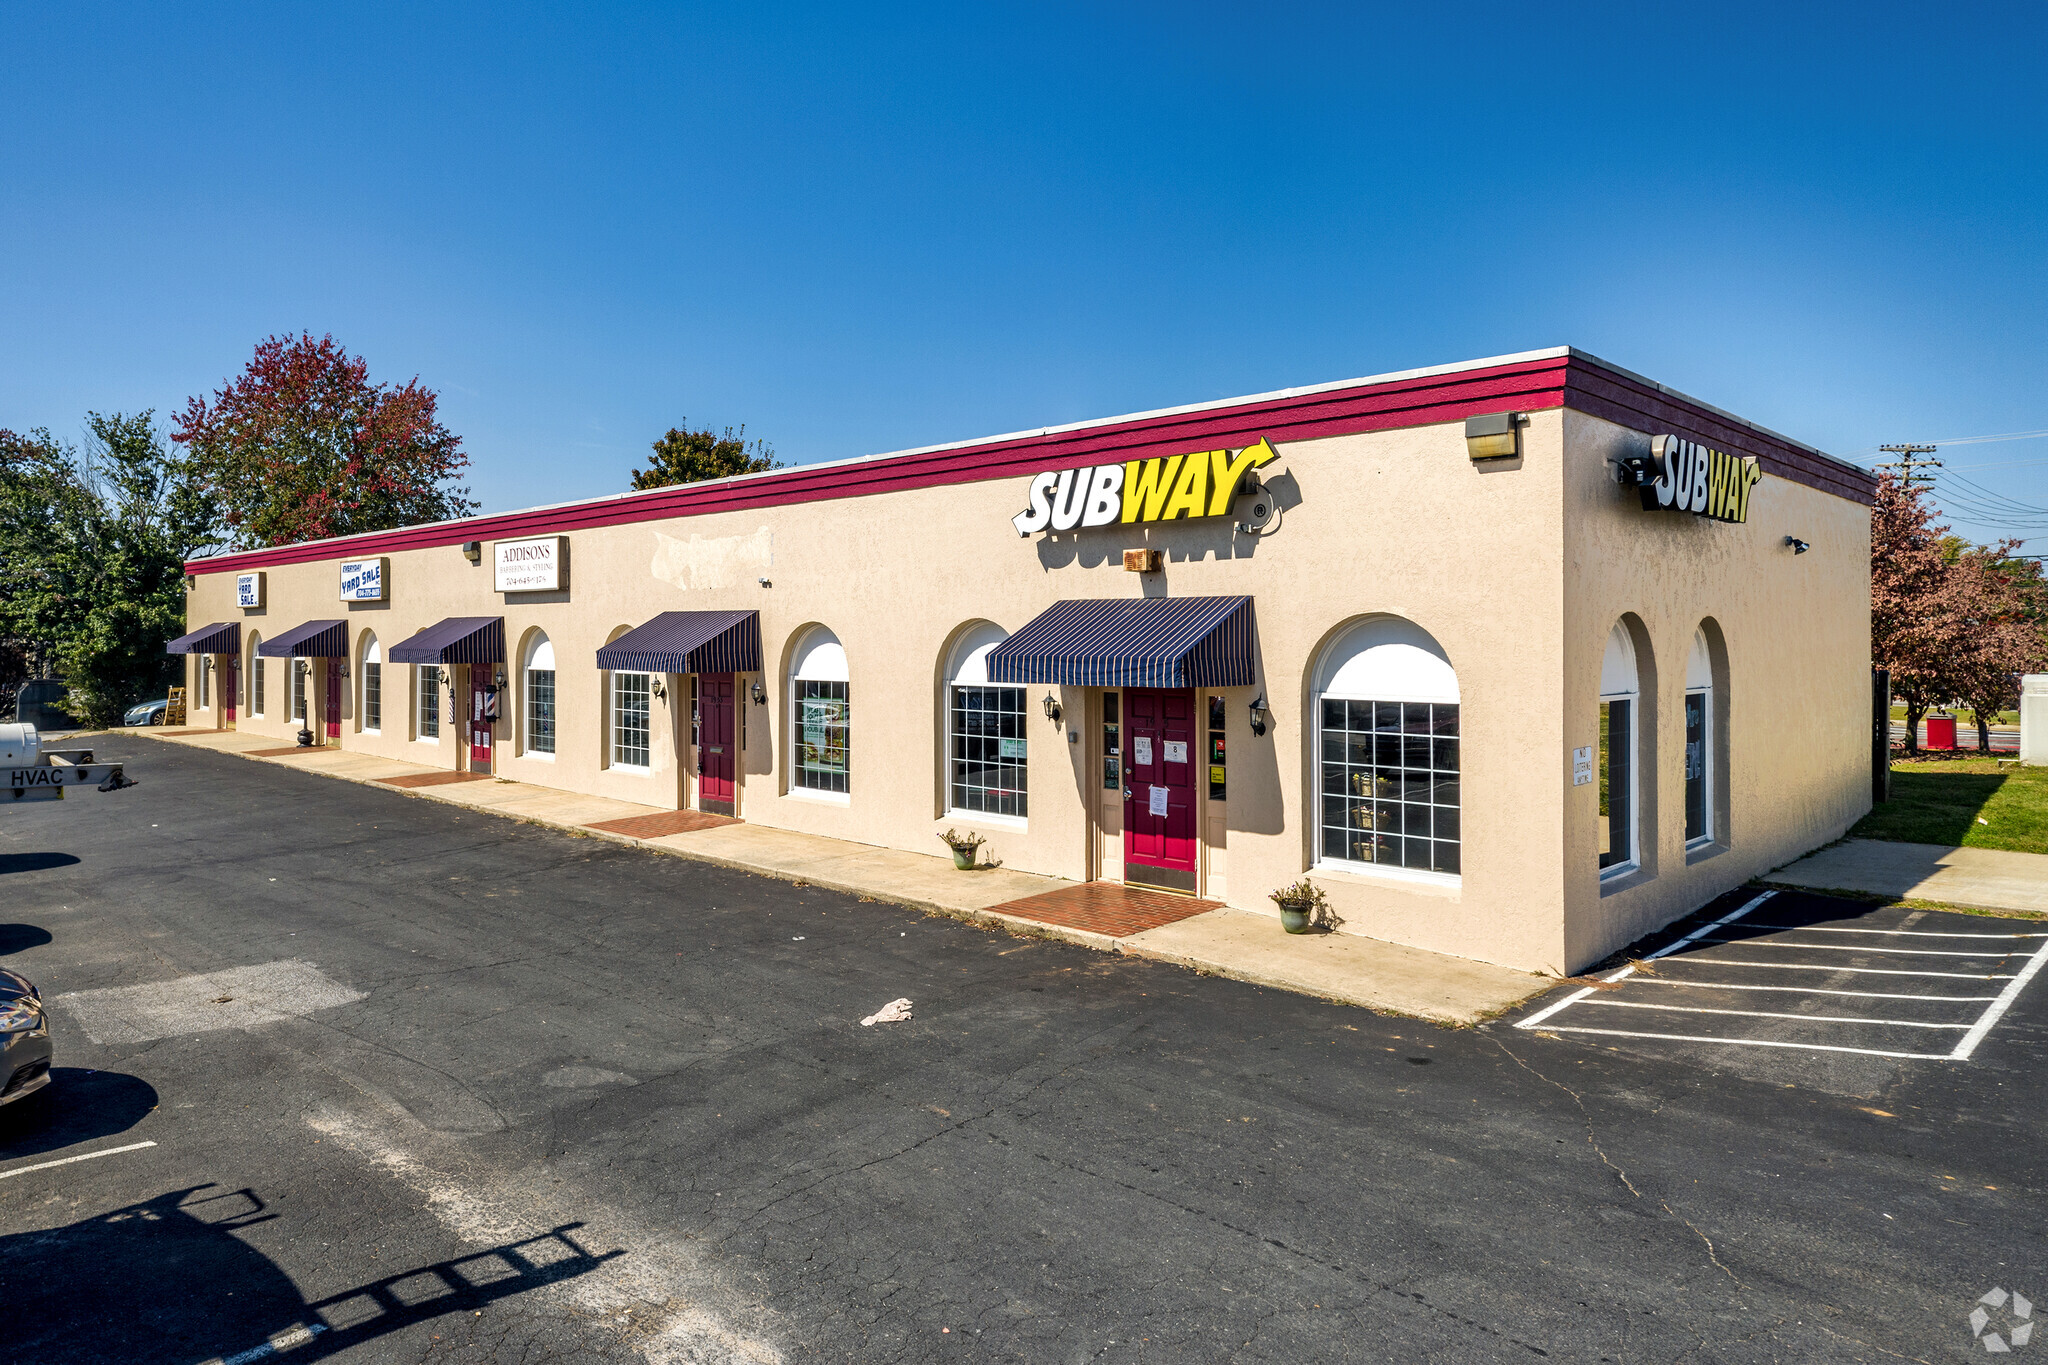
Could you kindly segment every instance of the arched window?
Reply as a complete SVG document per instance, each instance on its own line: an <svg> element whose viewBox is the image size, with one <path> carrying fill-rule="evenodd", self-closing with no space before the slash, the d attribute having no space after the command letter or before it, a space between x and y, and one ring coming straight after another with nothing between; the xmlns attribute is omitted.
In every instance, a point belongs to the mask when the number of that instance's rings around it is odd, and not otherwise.
<svg viewBox="0 0 2048 1365"><path fill-rule="evenodd" d="M1317 745L1320 756L1320 862L1337 867L1368 867L1447 877L1461 875L1460 696L1456 674L1441 646L1422 628L1397 617L1374 617L1352 626L1327 649L1316 674Z"/></svg>
<svg viewBox="0 0 2048 1365"><path fill-rule="evenodd" d="M1627 629L1617 622L1607 639L1600 677L1598 745L1601 829L1599 868L1603 877L1634 869L1638 864L1637 799L1639 684L1634 647Z"/></svg>
<svg viewBox="0 0 2048 1365"><path fill-rule="evenodd" d="M798 648L791 674L792 788L845 796L850 792L849 738L850 734L848 667L844 650L834 633L819 626L806 635Z"/></svg>
<svg viewBox="0 0 2048 1365"><path fill-rule="evenodd" d="M986 660L989 653L1007 634L993 624L983 623L968 630L956 644L948 671L947 698L948 808L956 812L1027 816L1027 743L1024 714L1025 692L1021 687L989 685Z"/></svg>
<svg viewBox="0 0 2048 1365"><path fill-rule="evenodd" d="M252 631L249 644L250 662L250 709L252 718L263 718L266 713L266 661L257 651L262 638Z"/></svg>
<svg viewBox="0 0 2048 1365"><path fill-rule="evenodd" d="M1714 704L1712 659L1704 629L1695 632L1687 667L1685 702L1685 836L1688 847L1710 842L1714 838L1713 817Z"/></svg>
<svg viewBox="0 0 2048 1365"><path fill-rule="evenodd" d="M554 653L551 642L545 633L536 631L529 641L523 665L524 751L528 756L552 759L556 750L556 678Z"/></svg>
<svg viewBox="0 0 2048 1365"><path fill-rule="evenodd" d="M381 652L379 643L373 632L364 631L360 668L361 682L361 700L359 712L363 733L381 734Z"/></svg>

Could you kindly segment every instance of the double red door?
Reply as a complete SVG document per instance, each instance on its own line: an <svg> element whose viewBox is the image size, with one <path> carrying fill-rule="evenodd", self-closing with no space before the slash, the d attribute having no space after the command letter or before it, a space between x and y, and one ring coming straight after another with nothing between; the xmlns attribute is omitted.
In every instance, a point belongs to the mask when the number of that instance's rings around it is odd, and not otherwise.
<svg viewBox="0 0 2048 1365"><path fill-rule="evenodd" d="M469 702L466 714L467 735L469 748L469 771L479 773L488 773L492 771L494 725L497 717L496 690L491 684L491 669L486 665L472 665L469 670Z"/></svg>
<svg viewBox="0 0 2048 1365"><path fill-rule="evenodd" d="M698 807L705 812L730 816L735 814L736 788L735 776L736 740L734 674L700 674L698 681Z"/></svg>
<svg viewBox="0 0 2048 1365"><path fill-rule="evenodd" d="M1125 689L1123 695L1125 802L1123 843L1126 881L1191 893L1196 890L1199 750L1195 695L1189 690Z"/></svg>

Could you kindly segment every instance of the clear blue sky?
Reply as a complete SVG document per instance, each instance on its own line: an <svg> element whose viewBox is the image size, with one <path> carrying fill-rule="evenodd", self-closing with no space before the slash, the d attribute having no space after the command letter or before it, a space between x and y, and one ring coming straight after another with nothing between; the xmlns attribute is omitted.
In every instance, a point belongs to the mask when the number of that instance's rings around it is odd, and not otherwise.
<svg viewBox="0 0 2048 1365"><path fill-rule="evenodd" d="M474 457L473 484L490 511L613 492L670 424L743 424L793 461L828 459L1557 344L1574 344L1838 454L1863 457L1880 442L2048 429L2048 100L2039 5L1176 5L690 6L16 4L0 7L10 86L0 118L0 427L48 426L75 439L85 410L173 409L238 371L264 333L331 332L385 379L423 378ZM1950 462L1994 490L2048 509L2048 438L1952 449Z"/></svg>

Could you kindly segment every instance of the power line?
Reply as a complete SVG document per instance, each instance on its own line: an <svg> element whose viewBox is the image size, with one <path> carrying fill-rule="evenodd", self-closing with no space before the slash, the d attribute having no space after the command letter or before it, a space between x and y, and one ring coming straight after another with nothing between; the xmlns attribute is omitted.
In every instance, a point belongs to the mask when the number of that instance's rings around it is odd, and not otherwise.
<svg viewBox="0 0 2048 1365"><path fill-rule="evenodd" d="M1934 475L1915 475L1915 467L1940 469L1943 462L1931 457L1939 447L1931 444L1887 444L1879 447L1880 451L1898 456L1895 460L1879 462L1872 468L1899 470L1901 486L1913 487L1917 481L1930 487L1934 481Z"/></svg>

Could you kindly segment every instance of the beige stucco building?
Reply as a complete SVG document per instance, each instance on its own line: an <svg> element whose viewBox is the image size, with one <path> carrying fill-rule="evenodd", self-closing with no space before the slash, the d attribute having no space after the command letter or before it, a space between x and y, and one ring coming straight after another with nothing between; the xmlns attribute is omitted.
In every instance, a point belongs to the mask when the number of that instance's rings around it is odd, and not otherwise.
<svg viewBox="0 0 2048 1365"><path fill-rule="evenodd" d="M194 561L189 567L190 721L313 741L661 807L704 808L768 826L944 856L940 831L977 831L1007 867L1079 880L1127 880L1270 911L1266 893L1308 872L1351 932L1525 968L1571 972L1842 832L1870 807L1867 474L1582 353L1561 349L496 516Z"/></svg>

